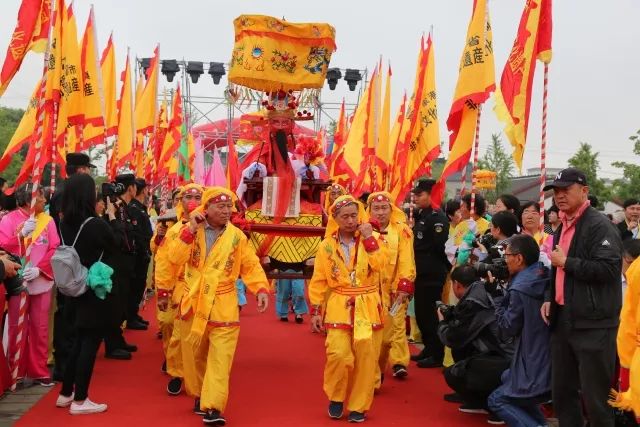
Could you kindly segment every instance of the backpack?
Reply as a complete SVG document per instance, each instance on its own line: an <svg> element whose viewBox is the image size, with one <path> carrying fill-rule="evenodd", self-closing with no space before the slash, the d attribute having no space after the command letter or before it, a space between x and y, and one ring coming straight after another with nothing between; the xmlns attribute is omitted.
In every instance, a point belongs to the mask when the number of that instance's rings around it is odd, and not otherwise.
<svg viewBox="0 0 640 427"><path fill-rule="evenodd" d="M84 226L95 217L88 217L82 224L79 229L71 246L66 245L61 232L61 245L56 248L51 260L54 280L58 289L63 295L71 297L78 297L84 294L88 290L87 283L88 269L82 265L78 254L74 247Z"/></svg>

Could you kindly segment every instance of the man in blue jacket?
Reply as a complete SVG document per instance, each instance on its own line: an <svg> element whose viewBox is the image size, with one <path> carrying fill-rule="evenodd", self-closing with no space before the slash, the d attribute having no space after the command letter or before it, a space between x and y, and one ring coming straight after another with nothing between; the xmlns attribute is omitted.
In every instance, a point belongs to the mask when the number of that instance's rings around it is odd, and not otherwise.
<svg viewBox="0 0 640 427"><path fill-rule="evenodd" d="M551 388L550 329L541 318L540 313L549 279L549 270L538 261L540 252L538 244L530 235L517 235L510 238L504 255L511 278L505 295L501 303L496 306L496 315L500 333L516 339L515 354L508 369L502 374L502 385L489 396L488 403L490 410L510 426L533 427L547 425L538 405L548 399Z"/></svg>

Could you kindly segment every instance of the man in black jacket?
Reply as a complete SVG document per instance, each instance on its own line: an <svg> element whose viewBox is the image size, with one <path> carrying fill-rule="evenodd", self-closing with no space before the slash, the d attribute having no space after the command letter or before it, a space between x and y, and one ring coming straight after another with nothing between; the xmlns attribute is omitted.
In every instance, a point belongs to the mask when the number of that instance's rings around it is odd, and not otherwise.
<svg viewBox="0 0 640 427"><path fill-rule="evenodd" d="M131 280L131 286L128 298L127 309L127 329L142 330L146 330L148 323L139 314L139 306L142 300L146 286L148 266L151 258L150 247L150 241L153 236L153 232L150 220L145 203L145 195L146 183L144 179L140 178L136 178L135 182L136 188L136 195L130 202L128 206L128 211L133 227L132 231L135 236L135 257L134 274Z"/></svg>
<svg viewBox="0 0 640 427"><path fill-rule="evenodd" d="M640 200L631 198L631 199L625 200L623 207L625 216L624 220L617 224L617 226L620 232L622 240L633 239L640 239L640 229L639 225L640 217Z"/></svg>
<svg viewBox="0 0 640 427"><path fill-rule="evenodd" d="M430 194L435 181L430 179L420 181L412 191L414 195L417 208L415 215L413 228L414 236L414 252L416 268L415 293L414 295L416 320L425 348L418 354L411 356L420 368L430 368L441 367L444 359L444 347L438 338L437 331L438 320L436 313L436 301L440 300L446 277L451 267L445 254L445 243L448 238L449 230L449 222L446 215L440 210L432 207Z"/></svg>
<svg viewBox="0 0 640 427"><path fill-rule="evenodd" d="M584 424L582 413L581 396L591 427L614 427L614 416L612 408L607 404L608 395L615 368L617 330L621 305L621 280L622 244L619 232L607 218L590 206L587 198L589 190L585 174L577 169L569 168L560 172L555 179L545 190L553 189L555 202L560 210L561 225L554 237L554 249L550 257L552 264L551 283L541 310L542 318L552 326L551 348L552 356L552 399L561 426L579 426Z"/></svg>

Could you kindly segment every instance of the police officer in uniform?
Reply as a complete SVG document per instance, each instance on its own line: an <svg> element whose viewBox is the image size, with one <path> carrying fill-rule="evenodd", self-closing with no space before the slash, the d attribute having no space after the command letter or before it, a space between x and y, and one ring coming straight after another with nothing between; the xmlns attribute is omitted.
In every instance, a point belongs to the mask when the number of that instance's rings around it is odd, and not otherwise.
<svg viewBox="0 0 640 427"><path fill-rule="evenodd" d="M449 222L446 215L439 209L434 209L431 204L431 191L436 181L430 179L419 181L417 185L412 191L415 196L416 208L413 227L414 237L414 248L416 269L415 290L414 299L416 320L425 348L418 354L411 356L420 368L441 367L444 359L444 346L440 341L437 334L438 319L436 309L436 301L440 300L446 278L451 266L445 254L445 243L448 239L449 229Z"/></svg>
<svg viewBox="0 0 640 427"><path fill-rule="evenodd" d="M127 308L127 329L140 330L146 330L148 326L148 322L139 315L139 307L145 291L149 264L151 259L150 246L150 241L153 236L153 232L150 219L145 202L145 190L147 186L145 180L141 178L135 179L136 191L136 195L131 201L128 206L128 211L133 227L133 232L135 235L135 259L134 274L131 280L131 288L128 299Z"/></svg>
<svg viewBox="0 0 640 427"><path fill-rule="evenodd" d="M114 257L114 273L112 277L113 284L112 293L114 297L114 303L113 316L105 336L105 357L120 360L128 360L132 357L131 353L137 351L137 347L126 343L122 332L121 325L126 319L128 297L131 290L131 280L134 274L135 262L135 236L128 206L134 198L137 192L134 174L122 174L117 176L115 182L121 186L115 203L116 211L116 218L123 222L124 226L120 234L115 237L120 247L120 251Z"/></svg>

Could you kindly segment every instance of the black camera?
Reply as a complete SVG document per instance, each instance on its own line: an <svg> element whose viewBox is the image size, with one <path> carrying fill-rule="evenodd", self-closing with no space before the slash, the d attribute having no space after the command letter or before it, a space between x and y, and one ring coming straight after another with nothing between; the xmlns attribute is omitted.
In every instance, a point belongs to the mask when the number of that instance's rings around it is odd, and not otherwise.
<svg viewBox="0 0 640 427"><path fill-rule="evenodd" d="M505 258L498 258L492 259L490 263L481 262L477 262L473 264L473 266L478 276L483 278L487 278L490 271L492 276L499 281L504 282L508 280L509 276L509 272Z"/></svg>
<svg viewBox="0 0 640 427"><path fill-rule="evenodd" d="M452 310L454 307L453 305L449 305L445 304L441 301L436 301L436 307L437 311L439 309L445 320L447 320L451 318L452 314Z"/></svg>
<svg viewBox="0 0 640 427"><path fill-rule="evenodd" d="M14 296L20 294L24 290L23 279L21 272L19 272L13 277L6 277L3 281L8 296ZM17 256L13 254L7 252L0 248L0 250L6 252L6 256L10 259L9 260L17 264L22 265L21 259Z"/></svg>
<svg viewBox="0 0 640 427"><path fill-rule="evenodd" d="M486 248L488 249L494 246L498 243L497 239L492 235L489 232L478 237L471 243L474 248L478 248L480 244Z"/></svg>
<svg viewBox="0 0 640 427"><path fill-rule="evenodd" d="M111 183L107 182L102 184L101 191L103 198L107 199L108 198L113 202L115 202L115 198L123 194L126 190L125 186L121 183Z"/></svg>

